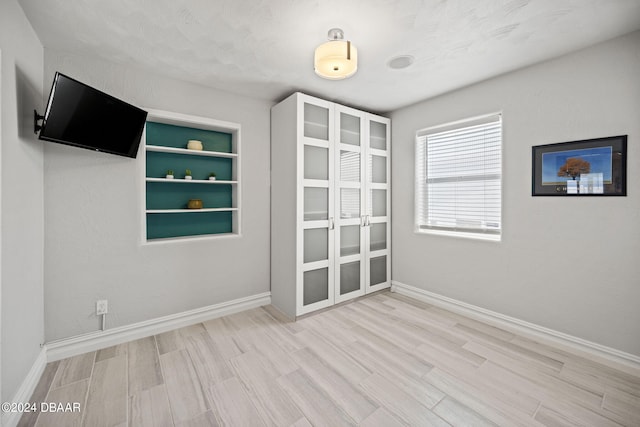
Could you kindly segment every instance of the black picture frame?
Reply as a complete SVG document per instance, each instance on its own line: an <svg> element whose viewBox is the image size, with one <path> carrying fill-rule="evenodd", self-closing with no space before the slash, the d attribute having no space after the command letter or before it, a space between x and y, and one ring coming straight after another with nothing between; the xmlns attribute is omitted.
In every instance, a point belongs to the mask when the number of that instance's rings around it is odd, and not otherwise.
<svg viewBox="0 0 640 427"><path fill-rule="evenodd" d="M564 196L568 197L577 196L587 197L596 196L627 196L627 135L609 137L542 145L532 147L532 196Z"/></svg>

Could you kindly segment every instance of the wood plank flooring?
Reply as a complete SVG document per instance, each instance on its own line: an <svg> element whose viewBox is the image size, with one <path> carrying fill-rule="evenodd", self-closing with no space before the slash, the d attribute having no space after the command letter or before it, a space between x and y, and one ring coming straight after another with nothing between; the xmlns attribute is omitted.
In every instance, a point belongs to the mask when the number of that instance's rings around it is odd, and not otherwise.
<svg viewBox="0 0 640 427"><path fill-rule="evenodd" d="M622 426L640 426L640 377L594 362L471 319L389 292L381 292L304 318L296 322L286 322L272 306L255 309L48 364L32 399L37 402L80 403L80 413L25 413L19 426L354 426Z"/></svg>

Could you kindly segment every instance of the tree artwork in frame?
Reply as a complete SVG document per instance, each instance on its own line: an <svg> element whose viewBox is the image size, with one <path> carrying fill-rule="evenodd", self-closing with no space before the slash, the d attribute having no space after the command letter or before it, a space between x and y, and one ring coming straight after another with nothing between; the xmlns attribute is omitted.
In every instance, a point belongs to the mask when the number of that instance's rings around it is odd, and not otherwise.
<svg viewBox="0 0 640 427"><path fill-rule="evenodd" d="M627 135L559 143L532 147L532 196L626 196L626 190Z"/></svg>

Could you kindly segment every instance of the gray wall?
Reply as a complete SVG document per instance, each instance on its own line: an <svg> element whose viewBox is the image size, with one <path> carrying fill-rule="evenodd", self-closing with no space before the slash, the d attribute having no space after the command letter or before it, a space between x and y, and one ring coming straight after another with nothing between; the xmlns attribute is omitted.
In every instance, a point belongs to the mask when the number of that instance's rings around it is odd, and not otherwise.
<svg viewBox="0 0 640 427"><path fill-rule="evenodd" d="M398 281L640 356L640 198L639 188L640 135L640 31L545 63L515 72L393 112L393 280ZM503 235L500 243L414 234L414 136L417 129L496 111L503 111ZM531 196L531 146L622 134L628 134L628 197L559 198Z"/></svg>
<svg viewBox="0 0 640 427"><path fill-rule="evenodd" d="M43 328L43 152L41 144L33 134L33 108L42 112L43 49L40 43L18 4L15 0L3 0L0 4L0 46L1 78L0 82L1 104L0 128L1 186L1 277L1 327L0 331L1 349L1 401L10 401L38 356L44 333Z"/></svg>
<svg viewBox="0 0 640 427"><path fill-rule="evenodd" d="M242 237L141 246L141 214L144 204L139 168L145 154L139 154L136 160L55 144L45 144L45 321L46 341L97 331L100 325L95 313L95 300L109 299L108 327L116 327L269 291L269 115L270 103L159 76L133 68L53 50L45 49L45 85L50 86L55 71L59 71L138 106L208 117L241 124L242 200Z"/></svg>

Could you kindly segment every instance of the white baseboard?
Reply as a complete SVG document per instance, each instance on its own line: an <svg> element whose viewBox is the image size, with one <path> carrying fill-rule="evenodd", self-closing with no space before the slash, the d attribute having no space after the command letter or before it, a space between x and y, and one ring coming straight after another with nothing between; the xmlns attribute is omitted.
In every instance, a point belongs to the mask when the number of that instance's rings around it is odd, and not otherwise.
<svg viewBox="0 0 640 427"><path fill-rule="evenodd" d="M6 401L16 403L25 402L29 402L32 395L44 371L47 361L47 353L46 348L43 347L27 375L20 386L13 398ZM0 425L7 427L15 427L18 423L22 415L22 412L3 412Z"/></svg>
<svg viewBox="0 0 640 427"><path fill-rule="evenodd" d="M167 316L120 327L114 328L50 342L46 344L46 360L50 362L123 343L129 341L146 337L223 316L266 305L271 304L271 292L264 293L238 299Z"/></svg>
<svg viewBox="0 0 640 427"><path fill-rule="evenodd" d="M612 366L630 368L636 375L640 370L640 357L633 354L628 353L561 332L492 311L396 281L392 281L391 291L395 292L462 315L473 318L516 333L555 344L572 353Z"/></svg>

